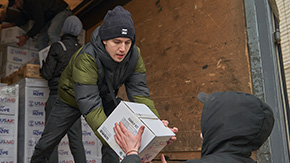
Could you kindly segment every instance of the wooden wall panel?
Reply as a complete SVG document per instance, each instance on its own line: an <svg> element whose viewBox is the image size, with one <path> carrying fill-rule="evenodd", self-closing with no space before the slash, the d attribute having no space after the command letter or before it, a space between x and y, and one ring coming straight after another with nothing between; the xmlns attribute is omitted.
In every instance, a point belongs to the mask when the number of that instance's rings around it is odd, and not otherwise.
<svg viewBox="0 0 290 163"><path fill-rule="evenodd" d="M228 1L224 0L218 1L211 1L201 0L191 1L181 0L177 1L173 0L158 0L154 1L138 0L133 0L125 6L132 14L136 30L137 45L141 48L141 52L147 69L147 81L151 92L151 96L154 100L157 108L162 118L170 120L171 126L179 127L178 140L172 145L165 149L165 151L198 151L201 149L200 128L200 117L203 105L196 98L197 94L201 91L208 93L215 91L239 91L250 92L250 76L249 63L247 54L245 20L244 15L243 1Z"/></svg>

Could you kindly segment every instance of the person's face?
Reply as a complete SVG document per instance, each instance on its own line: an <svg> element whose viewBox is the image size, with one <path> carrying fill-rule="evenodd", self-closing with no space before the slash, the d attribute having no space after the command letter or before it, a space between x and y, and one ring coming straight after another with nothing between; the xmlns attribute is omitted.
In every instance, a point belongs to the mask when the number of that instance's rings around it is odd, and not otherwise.
<svg viewBox="0 0 290 163"><path fill-rule="evenodd" d="M103 41L103 45L104 44L107 51L111 57L115 62L119 62L123 61L123 60L127 54L130 49L132 43L131 39L122 37L117 37L119 38L115 38L108 40Z"/></svg>

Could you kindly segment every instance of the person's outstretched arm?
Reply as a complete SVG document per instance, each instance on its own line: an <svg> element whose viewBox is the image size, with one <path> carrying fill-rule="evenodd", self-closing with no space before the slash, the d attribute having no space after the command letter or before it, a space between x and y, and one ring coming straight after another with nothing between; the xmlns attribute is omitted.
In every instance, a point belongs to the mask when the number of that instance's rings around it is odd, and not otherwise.
<svg viewBox="0 0 290 163"><path fill-rule="evenodd" d="M136 136L134 135L120 122L120 123L121 124L115 123L114 132L115 130L115 135L114 137L116 142L125 153L126 151L126 155L128 155L123 159L121 163L141 163L141 160L139 156L138 157L139 151L139 149L141 145L141 141L142 135L144 131L145 127L143 126L141 126ZM175 138L177 137L172 137L168 142L168 144L170 144L177 139ZM178 131L178 128L174 127L173 128L169 128L175 133L179 132ZM168 121L164 120L162 120L164 126L168 127ZM166 163L165 159L164 157L162 163Z"/></svg>

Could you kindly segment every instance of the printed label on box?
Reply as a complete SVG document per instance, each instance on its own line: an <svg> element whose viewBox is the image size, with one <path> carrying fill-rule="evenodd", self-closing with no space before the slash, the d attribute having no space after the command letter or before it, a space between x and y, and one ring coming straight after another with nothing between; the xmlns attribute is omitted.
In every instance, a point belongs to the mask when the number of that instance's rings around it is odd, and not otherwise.
<svg viewBox="0 0 290 163"><path fill-rule="evenodd" d="M28 137L39 138L40 138L43 132L43 129L32 129L31 131L27 131L28 135L27 133Z"/></svg>
<svg viewBox="0 0 290 163"><path fill-rule="evenodd" d="M88 156L86 157L87 161L86 163L102 163L101 157L92 156Z"/></svg>
<svg viewBox="0 0 290 163"><path fill-rule="evenodd" d="M74 161L72 157L66 156L61 157L59 159L59 163L74 163Z"/></svg>
<svg viewBox="0 0 290 163"><path fill-rule="evenodd" d="M0 105L0 114L2 114L15 115L17 110L16 107L12 107L8 105Z"/></svg>
<svg viewBox="0 0 290 163"><path fill-rule="evenodd" d="M44 118L45 117L45 113L44 108L29 108L31 109L27 109L27 114L28 116L26 117L31 118Z"/></svg>
<svg viewBox="0 0 290 163"><path fill-rule="evenodd" d="M28 127L35 129L42 129L43 128L44 130L45 123L44 119L36 118L38 119L34 118L36 119L32 119L28 120L27 128Z"/></svg>
<svg viewBox="0 0 290 163"><path fill-rule="evenodd" d="M15 147L16 145L16 140L10 137L4 137L4 136L0 138L0 146L4 148L9 147Z"/></svg>
<svg viewBox="0 0 290 163"><path fill-rule="evenodd" d="M0 163L17 163L16 158L17 157L7 158L3 157L2 159L1 157Z"/></svg>
<svg viewBox="0 0 290 163"><path fill-rule="evenodd" d="M4 149L3 147L0 147L0 158L11 158L16 157L16 152L17 152L14 147L8 147Z"/></svg>
<svg viewBox="0 0 290 163"><path fill-rule="evenodd" d="M33 99L36 98L42 98L46 100L48 98L49 94L49 89L47 88L29 87L28 87L26 96L29 98Z"/></svg>
<svg viewBox="0 0 290 163"><path fill-rule="evenodd" d="M2 67L3 74L6 78L8 76L19 69L19 68L23 66L25 64L19 63L5 62L7 63L3 66Z"/></svg>
<svg viewBox="0 0 290 163"><path fill-rule="evenodd" d="M25 64L28 60L28 51L26 49L13 47L9 46L7 46L7 54L6 52L7 61L9 62L21 64Z"/></svg>
<svg viewBox="0 0 290 163"><path fill-rule="evenodd" d="M35 99L31 98L28 98L27 103L27 109L31 110L29 109L39 108L43 108L45 107L46 99L44 98L33 98ZM38 91L37 93L39 93Z"/></svg>
<svg viewBox="0 0 290 163"><path fill-rule="evenodd" d="M71 156L71 153L69 148L63 149L59 148L58 151L59 156L63 158L63 157L67 156ZM62 148L64 147L63 145Z"/></svg>
<svg viewBox="0 0 290 163"><path fill-rule="evenodd" d="M0 114L0 123L1 127L3 125L13 126L13 128L16 124L16 117L15 116L11 116L3 115Z"/></svg>
<svg viewBox="0 0 290 163"><path fill-rule="evenodd" d="M14 136L15 134L15 127L13 127L5 125L1 125L0 128L0 136Z"/></svg>
<svg viewBox="0 0 290 163"><path fill-rule="evenodd" d="M38 143L39 139L37 138L29 138L27 141L27 148L32 149L34 149L35 145Z"/></svg>

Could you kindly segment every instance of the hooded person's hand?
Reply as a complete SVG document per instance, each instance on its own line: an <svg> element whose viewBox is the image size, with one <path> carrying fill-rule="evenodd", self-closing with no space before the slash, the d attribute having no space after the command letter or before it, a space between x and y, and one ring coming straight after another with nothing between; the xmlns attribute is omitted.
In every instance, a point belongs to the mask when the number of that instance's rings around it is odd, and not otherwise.
<svg viewBox="0 0 290 163"><path fill-rule="evenodd" d="M139 152L138 152L141 145L141 140L143 132L144 132L145 126L142 126L140 127L136 136L129 131L123 124L121 121L118 125L118 123L115 123L115 127L113 128L115 132L115 133L114 137L116 142L120 147L126 154L126 155L135 154L139 155Z"/></svg>

